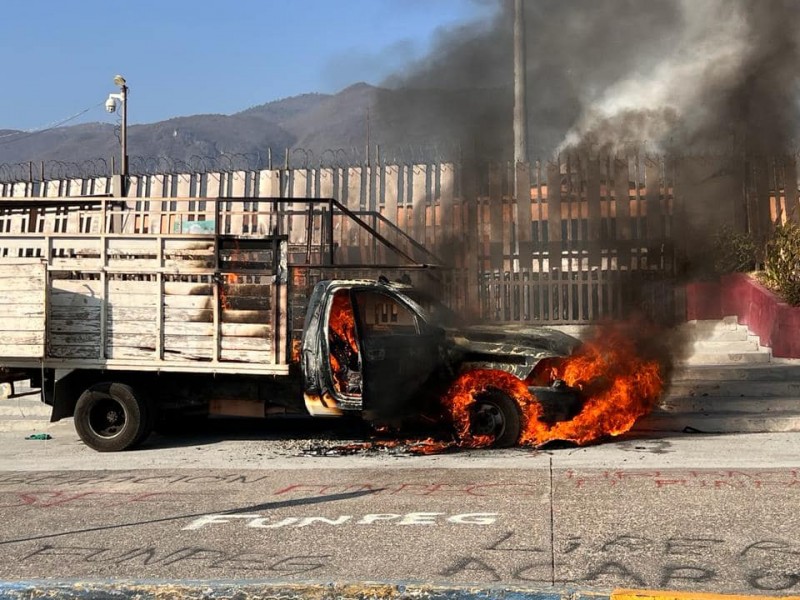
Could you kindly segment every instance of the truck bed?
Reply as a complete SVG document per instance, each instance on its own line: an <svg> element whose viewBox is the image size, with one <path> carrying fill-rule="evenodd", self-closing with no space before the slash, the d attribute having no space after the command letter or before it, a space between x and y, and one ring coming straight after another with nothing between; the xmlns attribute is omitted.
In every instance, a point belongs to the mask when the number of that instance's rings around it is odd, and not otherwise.
<svg viewBox="0 0 800 600"><path fill-rule="evenodd" d="M270 374L288 373L288 327L285 255L286 240L277 238L240 239L230 236L186 234L72 234L5 236L0 251L0 337L0 366L12 368L43 366L50 368L96 368L133 370Z"/></svg>

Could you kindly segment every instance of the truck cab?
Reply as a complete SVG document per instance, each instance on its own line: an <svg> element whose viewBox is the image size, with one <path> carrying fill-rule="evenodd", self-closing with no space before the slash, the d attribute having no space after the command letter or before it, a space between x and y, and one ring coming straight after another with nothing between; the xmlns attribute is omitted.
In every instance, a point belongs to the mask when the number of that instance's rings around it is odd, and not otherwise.
<svg viewBox="0 0 800 600"><path fill-rule="evenodd" d="M301 360L305 409L313 416L358 415L372 422L393 422L423 416L440 417L441 399L459 375L468 371L483 371L488 375L501 371L511 375L514 380L530 382L529 389L543 405L544 418L552 421L570 418L582 405L582 397L555 382L540 383L536 368L547 364L547 359L569 356L579 341L558 331L541 327L516 328L508 327L467 326L445 306L408 285L390 282L382 277L376 281L329 280L317 283L310 297L302 339ZM493 436L502 445L514 444L519 435L521 425L519 407L498 382L497 387L490 385L472 404L472 429L476 434Z"/></svg>
<svg viewBox="0 0 800 600"><path fill-rule="evenodd" d="M381 278L377 281L322 281L315 286L309 301L302 340L301 360L303 375L305 408L312 416L336 416L359 413L368 420L394 419L422 411L439 389L440 372L445 366L446 334L404 290L408 287Z"/></svg>

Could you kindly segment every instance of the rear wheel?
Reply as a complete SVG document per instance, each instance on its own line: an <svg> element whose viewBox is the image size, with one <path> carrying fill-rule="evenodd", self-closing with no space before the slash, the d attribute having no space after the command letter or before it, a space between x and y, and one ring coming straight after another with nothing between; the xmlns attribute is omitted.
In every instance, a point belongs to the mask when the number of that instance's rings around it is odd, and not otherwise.
<svg viewBox="0 0 800 600"><path fill-rule="evenodd" d="M74 419L76 431L83 442L88 446L100 452L111 452L129 449L141 443L152 431L153 424L152 411L145 401L136 395L130 386L119 383L99 383L86 390L79 398L75 408Z"/></svg>
<svg viewBox="0 0 800 600"><path fill-rule="evenodd" d="M498 389L490 388L477 394L470 413L470 434L475 435L488 435L494 438L492 446L502 448L515 445L520 437L521 429L521 417L518 405L509 395Z"/></svg>

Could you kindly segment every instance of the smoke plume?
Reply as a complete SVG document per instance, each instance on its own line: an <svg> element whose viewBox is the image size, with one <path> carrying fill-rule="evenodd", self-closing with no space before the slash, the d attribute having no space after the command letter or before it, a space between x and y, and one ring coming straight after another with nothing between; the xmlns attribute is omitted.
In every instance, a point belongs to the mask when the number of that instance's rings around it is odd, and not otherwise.
<svg viewBox="0 0 800 600"><path fill-rule="evenodd" d="M576 145L616 150L629 144L646 144L649 149L703 152L734 147L760 154L789 150L795 139L798 122L798 76L800 65L800 12L793 0L536 0L525 0L525 16L528 132L531 157L544 157ZM397 135L437 142L453 141L489 156L507 158L512 144L512 1L497 0L494 19L443 32L430 55L385 83L393 91L380 95L377 107L385 124L398 123Z"/></svg>

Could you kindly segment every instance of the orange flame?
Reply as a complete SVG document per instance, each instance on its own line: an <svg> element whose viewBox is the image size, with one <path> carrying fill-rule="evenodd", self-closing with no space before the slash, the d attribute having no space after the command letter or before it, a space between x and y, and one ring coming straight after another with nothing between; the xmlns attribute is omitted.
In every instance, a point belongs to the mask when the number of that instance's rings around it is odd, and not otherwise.
<svg viewBox="0 0 800 600"><path fill-rule="evenodd" d="M329 342L332 346L335 342L346 344L345 351L354 355L358 355L358 348L353 311L348 291L340 291L334 295L329 318ZM335 385L340 391L347 390L346 370L339 357L335 352L330 351L330 361Z"/></svg>
<svg viewBox="0 0 800 600"><path fill-rule="evenodd" d="M224 277L224 281L220 285L220 305L223 310L228 310L232 307L227 293L226 287L237 283L238 279L237 275L232 273L227 273Z"/></svg>
<svg viewBox="0 0 800 600"><path fill-rule="evenodd" d="M462 374L452 385L442 400L442 404L448 412L460 446L477 448L490 446L495 439L490 435L472 435L471 430L471 410L478 396L482 393L493 388L504 392L516 400L520 407L524 420L531 419L538 419L541 409L533 400L526 384L522 380L507 372L499 370L474 370Z"/></svg>
<svg viewBox="0 0 800 600"><path fill-rule="evenodd" d="M565 440L585 445L607 436L617 436L630 430L638 418L650 412L658 402L663 386L663 365L654 357L641 357L646 345L644 338L638 340L625 331L625 327L607 325L598 328L592 338L581 345L573 355L546 364L550 371L546 378L548 384L557 379L564 380L567 385L580 391L586 401L579 413L571 420L549 425L541 420L542 407L528 389L528 384L542 384L541 372L526 383L506 372L491 370L478 370L465 373L456 380L444 398L443 403L455 428L460 446L485 447L492 443L492 436L473 436L470 432L470 408L479 394L491 388L499 389L515 399L521 411L521 445L537 446L553 440Z"/></svg>

